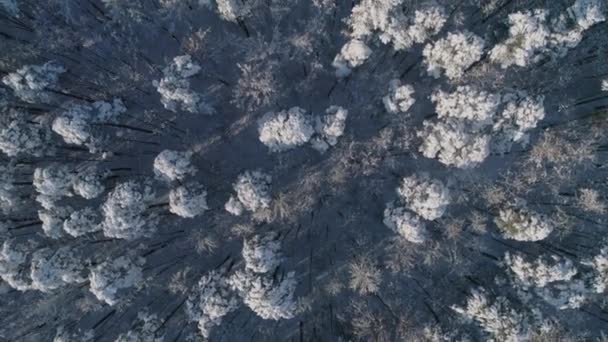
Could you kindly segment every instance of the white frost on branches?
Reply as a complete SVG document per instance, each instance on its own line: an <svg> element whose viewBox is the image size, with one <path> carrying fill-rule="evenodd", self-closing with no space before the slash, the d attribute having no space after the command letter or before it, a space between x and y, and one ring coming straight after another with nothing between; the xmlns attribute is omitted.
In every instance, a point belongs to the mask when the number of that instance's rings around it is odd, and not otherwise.
<svg viewBox="0 0 608 342"><path fill-rule="evenodd" d="M207 192L201 184L195 183L189 183L170 190L169 196L170 213L171 212L181 217L188 218L199 216L209 209L207 202Z"/></svg>
<svg viewBox="0 0 608 342"><path fill-rule="evenodd" d="M413 96L415 92L414 87L408 84L402 85L398 79L390 80L389 87L389 93L383 99L383 103L387 112L392 114L401 113L406 113L415 102L416 101Z"/></svg>
<svg viewBox="0 0 608 342"><path fill-rule="evenodd" d="M348 112L345 108L338 106L331 106L325 111L325 115L316 118L315 127L316 134L311 141L312 147L322 153L331 147L336 145L339 137L343 135L345 129Z"/></svg>
<svg viewBox="0 0 608 342"><path fill-rule="evenodd" d="M468 31L461 31L463 32L448 33L447 37L426 45L423 51L424 61L427 67L428 74L436 78L440 77L443 70L449 79L457 79L461 77L466 69L481 58L483 52L484 44L483 39Z"/></svg>
<svg viewBox="0 0 608 342"><path fill-rule="evenodd" d="M474 290L471 295L467 300L466 305L462 307L453 306L452 309L464 317L465 319L474 321L481 326L483 330L491 336L493 341L516 342L528 340L529 336L527 331L528 323L526 317L509 307L507 300L503 297L497 298L494 303L491 303L484 292Z"/></svg>
<svg viewBox="0 0 608 342"><path fill-rule="evenodd" d="M153 214L145 214L149 204L156 197L153 188L146 182L139 183L133 180L124 183L118 184L108 196L102 207L104 219L102 224L104 235L108 237L131 240L137 238L151 236L156 229Z"/></svg>
<svg viewBox="0 0 608 342"><path fill-rule="evenodd" d="M343 46L339 54L337 54L332 63L332 66L337 69L335 73L338 78L343 78L350 75L352 69L361 65L370 57L372 50L362 41L358 39L352 39Z"/></svg>
<svg viewBox="0 0 608 342"><path fill-rule="evenodd" d="M553 230L553 226L546 216L523 209L515 209L507 208L499 211L499 216L494 219L494 221L504 238L520 241L539 241L545 239Z"/></svg>
<svg viewBox="0 0 608 342"><path fill-rule="evenodd" d="M520 284L526 287L544 287L551 283L558 282L566 282L571 280L577 273L577 269L570 260L554 255L550 256L550 261L543 259L538 259L533 262L526 261L521 254L516 254L512 255L507 252L504 258L504 264L512 273Z"/></svg>
<svg viewBox="0 0 608 342"><path fill-rule="evenodd" d="M557 282L551 285L550 287L536 288L534 292L549 304L560 310L573 309L579 309L589 298L591 294L584 279L574 279L566 282Z"/></svg>
<svg viewBox="0 0 608 342"><path fill-rule="evenodd" d="M293 107L288 110L284 110L276 113L272 112L267 113L258 121L258 131L260 141L269 148L271 152L282 152L302 145L308 142L314 133L314 129L312 125L311 119L304 109L297 107Z"/></svg>
<svg viewBox="0 0 608 342"><path fill-rule="evenodd" d="M154 81L153 84L161 95L161 101L166 109L175 112L180 108L183 110L193 113L214 114L214 109L205 102L202 95L195 92L190 89L190 83L189 79L200 72L201 68L199 65L193 62L190 55L182 55L174 58L171 64L163 69L163 77L158 81Z"/></svg>
<svg viewBox="0 0 608 342"><path fill-rule="evenodd" d="M560 310L578 308L587 300L589 292L585 283L584 279L573 279L579 272L572 262L568 259L553 255L548 258L539 258L531 262L525 260L522 254L518 253L513 255L507 253L504 258L503 264L508 268L510 274L514 279L514 283L517 289L527 301L532 292L549 304L554 306Z"/></svg>
<svg viewBox="0 0 608 342"><path fill-rule="evenodd" d="M217 270L213 270L202 276L197 285L189 296L186 302L186 311L190 320L198 323L198 327L203 337L208 338L212 327L220 325L223 317L236 309L238 305L237 299L230 287L224 273Z"/></svg>
<svg viewBox="0 0 608 342"><path fill-rule="evenodd" d="M397 192L405 206L426 220L434 220L440 218L445 212L450 202L450 197L448 188L439 180L432 179L426 175L417 176L416 174L411 176L403 178L401 185L397 190Z"/></svg>
<svg viewBox="0 0 608 342"><path fill-rule="evenodd" d="M237 271L229 278L229 283L242 299L247 306L259 316L264 319L276 320L293 318L295 314L296 304L294 297L295 288L297 283L293 271L283 275L278 275L281 279L276 279L269 275L256 274L250 271Z"/></svg>
<svg viewBox="0 0 608 342"><path fill-rule="evenodd" d="M51 99L48 90L55 90L59 77L62 73L67 72L65 68L53 62L48 62L42 65L27 65L8 75L2 78L2 82L13 90L16 96L22 100L30 103L43 102L47 102Z"/></svg>
<svg viewBox="0 0 608 342"><path fill-rule="evenodd" d="M260 210L269 208L271 200L270 193L270 187L272 178L268 175L260 171L247 171L237 177L237 181L232 185L236 193L236 196L231 196L224 208L233 215L241 215L244 209L253 212Z"/></svg>
<svg viewBox="0 0 608 342"><path fill-rule="evenodd" d="M245 267L250 270L256 273L265 273L273 271L282 262L281 247L281 243L277 234L272 233L265 235L257 235L244 241L242 252L243 257L245 261Z"/></svg>
<svg viewBox="0 0 608 342"><path fill-rule="evenodd" d="M45 248L38 250L32 255L31 266L31 270L32 288L44 292L48 292L70 284L82 283L88 279L84 275L86 269L84 264L78 258L70 248L64 246L56 250Z"/></svg>
<svg viewBox="0 0 608 342"><path fill-rule="evenodd" d="M384 211L384 218L383 222L386 226L405 239L410 242L417 244L423 243L426 239L428 234L424 222L416 215L410 212L406 209L402 207L397 207L391 202Z"/></svg>
<svg viewBox="0 0 608 342"><path fill-rule="evenodd" d="M158 154L154 161L154 172L157 178L164 179L170 181L182 180L190 175L194 175L198 170L191 163L192 152L188 151L183 152L171 150L164 150Z"/></svg>
<svg viewBox="0 0 608 342"><path fill-rule="evenodd" d="M121 296L118 291L124 291L135 286L142 285L143 279L142 266L145 260L141 258L133 260L126 256L122 256L116 259L105 261L92 269L89 275L90 291L100 300L110 305L114 305L118 303Z"/></svg>

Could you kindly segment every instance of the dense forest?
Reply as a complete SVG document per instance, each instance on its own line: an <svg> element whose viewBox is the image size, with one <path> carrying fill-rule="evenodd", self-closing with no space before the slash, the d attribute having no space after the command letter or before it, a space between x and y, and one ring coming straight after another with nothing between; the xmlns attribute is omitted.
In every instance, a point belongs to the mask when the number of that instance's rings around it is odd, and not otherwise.
<svg viewBox="0 0 608 342"><path fill-rule="evenodd" d="M601 0L0 0L0 341L125 342L196 341L508 341L608 341L608 147L608 2Z"/></svg>

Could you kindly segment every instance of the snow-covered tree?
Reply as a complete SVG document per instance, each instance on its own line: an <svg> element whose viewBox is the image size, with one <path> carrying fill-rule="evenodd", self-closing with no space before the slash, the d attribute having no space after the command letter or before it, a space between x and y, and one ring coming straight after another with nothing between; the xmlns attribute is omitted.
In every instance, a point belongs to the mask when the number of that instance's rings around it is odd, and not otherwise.
<svg viewBox="0 0 608 342"><path fill-rule="evenodd" d="M243 257L245 261L245 267L250 270L257 273L265 273L273 271L282 262L281 245L278 234L272 233L264 235L257 235L244 241L242 252Z"/></svg>
<svg viewBox="0 0 608 342"><path fill-rule="evenodd" d="M504 104L504 108L494 126L494 131L499 131L502 140L499 140L503 145L502 149L508 149L511 141L526 144L528 139L527 132L536 127L538 123L545 117L544 100L544 96L532 97L523 92L505 94L502 99Z"/></svg>
<svg viewBox="0 0 608 342"><path fill-rule="evenodd" d="M436 122L425 121L423 129L416 134L424 140L418 150L426 157L436 159L446 165L461 168L471 168L476 166L485 160L488 156L490 152L490 141L491 137L487 134L481 134L478 129L463 121L452 119L448 119Z"/></svg>
<svg viewBox="0 0 608 342"><path fill-rule="evenodd" d="M233 215L238 216L242 215L245 209L243 205L236 197L232 196L231 196L227 202L226 202L224 207L226 211Z"/></svg>
<svg viewBox="0 0 608 342"><path fill-rule="evenodd" d="M257 170L255 171L247 171L237 177L237 181L232 185L236 193L236 197L232 196L226 204L225 209L232 214L237 216L241 214L243 210L247 210L253 212L263 209L269 208L271 200L270 193L270 187L272 179L269 175Z"/></svg>
<svg viewBox="0 0 608 342"><path fill-rule="evenodd" d="M217 10L221 18L228 21L235 22L242 18L246 16L248 12L246 5L242 2L238 0L216 0L217 6Z"/></svg>
<svg viewBox="0 0 608 342"><path fill-rule="evenodd" d="M337 69L335 73L337 77L342 78L350 75L352 69L361 65L371 56L372 50L362 41L358 39L352 39L343 46L339 54L337 54L332 63L332 66Z"/></svg>
<svg viewBox="0 0 608 342"><path fill-rule="evenodd" d="M63 221L63 230L69 235L74 237L78 237L89 233L96 232L102 230L101 219L101 215L96 211L90 207L86 207L86 208L72 212L68 218Z"/></svg>
<svg viewBox="0 0 608 342"><path fill-rule="evenodd" d="M19 208L17 208L20 202L16 193L17 191L15 184L15 166L11 163L7 163L4 165L0 165L0 213L7 213Z"/></svg>
<svg viewBox="0 0 608 342"><path fill-rule="evenodd" d="M593 276L592 281L592 285L593 289L596 293L603 294L608 287L608 247L605 247L600 250L600 253L596 255L590 260L583 263L592 268Z"/></svg>
<svg viewBox="0 0 608 342"><path fill-rule="evenodd" d="M151 185L146 182L137 182L132 180L117 185L111 193L109 193L105 202L102 206L102 210L104 218L102 224L104 235L115 238L132 240L138 238L151 236L156 229L156 225L153 214L146 213L149 204L155 197L155 193Z"/></svg>
<svg viewBox="0 0 608 342"><path fill-rule="evenodd" d="M585 279L571 279L573 280L553 283L549 286L534 289L534 293L537 295L549 304L560 310L574 309L578 309L590 299L591 291L589 289Z"/></svg>
<svg viewBox="0 0 608 342"><path fill-rule="evenodd" d="M504 263L516 278L521 285L528 287L544 287L551 283L570 280L577 274L577 270L571 260L554 255L550 256L550 261L545 258L541 258L537 259L533 262L526 261L521 254L511 254L507 252L504 258Z"/></svg>
<svg viewBox="0 0 608 342"><path fill-rule="evenodd" d="M406 113L415 102L416 101L413 96L415 92L413 86L409 85L410 84L402 85L398 79L390 80L389 87L389 93L383 99L383 103L385 108L387 112L393 114L400 113Z"/></svg>
<svg viewBox="0 0 608 342"><path fill-rule="evenodd" d="M345 108L338 106L330 106L325 112L324 116L316 117L315 126L316 135L312 138L311 143L314 148L323 153L329 148L336 145L339 137L343 135L345 129L348 112Z"/></svg>
<svg viewBox="0 0 608 342"><path fill-rule="evenodd" d="M50 130L47 125L37 119L31 120L26 120L25 114L20 112L13 112L8 116L13 118L6 121L2 120L0 124L0 150L10 157L22 155L29 155L39 157L53 152L53 148L51 144L51 135Z"/></svg>
<svg viewBox="0 0 608 342"><path fill-rule="evenodd" d="M582 39L583 32L598 23L606 20L601 0L577 0L572 6L568 8L566 14L574 24L567 23L562 15L562 20L550 26L547 19L548 11L540 9L530 11L513 13L509 15L509 36L501 43L496 45L490 52L490 60L499 64L503 68L507 68L513 65L524 67L536 62L545 56L554 57L562 57L568 50L577 46Z"/></svg>
<svg viewBox="0 0 608 342"><path fill-rule="evenodd" d="M198 170L191 163L192 152L188 151L183 152L171 150L164 150L158 154L154 161L154 172L157 177L163 179L170 181L182 180L190 175L194 175Z"/></svg>
<svg viewBox="0 0 608 342"><path fill-rule="evenodd" d="M533 10L535 11L520 12L509 14L509 37L502 43L495 46L489 53L490 60L500 64L502 68L507 68L512 65L515 65L523 67L532 62L536 55L540 53L548 43L550 32L546 24L547 11L542 10Z"/></svg>
<svg viewBox="0 0 608 342"><path fill-rule="evenodd" d="M50 248L45 248L38 250L32 255L31 266L31 270L32 288L40 291L47 292L54 290L67 285L81 283L86 281L85 270L85 265L78 258L70 247L65 246L54 250Z"/></svg>
<svg viewBox="0 0 608 342"><path fill-rule="evenodd" d="M92 268L88 278L90 285L90 290L99 300L111 305L117 304L122 296L121 292L127 291L131 288L142 284L143 280L142 266L144 262L144 258L132 259L126 256L122 256L112 260L108 260Z"/></svg>
<svg viewBox="0 0 608 342"><path fill-rule="evenodd" d="M25 291L31 289L32 284L29 269L29 252L33 246L28 243L20 243L13 239L7 239L4 242L0 251L0 278L11 287L20 291Z"/></svg>
<svg viewBox="0 0 608 342"><path fill-rule="evenodd" d="M604 92L608 92L608 79L604 79L606 80L602 80L601 86L601 90Z"/></svg>
<svg viewBox="0 0 608 342"><path fill-rule="evenodd" d="M494 221L504 238L522 241L539 241L545 239L553 230L553 226L547 217L543 215L529 211L525 209L517 209L507 208L499 211L499 216L494 219Z"/></svg>
<svg viewBox="0 0 608 342"><path fill-rule="evenodd" d="M420 9L416 9L413 18L406 17L401 13L392 14L390 22L379 36L380 40L386 44L392 43L394 50L402 50L407 49L417 43L422 43L439 33L447 20L447 16L443 8L435 6L432 6Z"/></svg>
<svg viewBox="0 0 608 342"><path fill-rule="evenodd" d="M67 70L63 67L53 62L48 62L42 65L27 65L13 72L2 78L2 82L13 90L15 95L25 102L33 103L40 102L48 102L50 98L49 90L56 89L59 76Z"/></svg>
<svg viewBox="0 0 608 342"><path fill-rule="evenodd" d="M406 204L407 208L419 215L427 220L434 220L443 216L450 202L450 197L448 188L440 181L436 179L432 179L427 175L424 174L420 175L413 175L408 177L404 177L400 187L396 190L404 204Z"/></svg>
<svg viewBox="0 0 608 342"><path fill-rule="evenodd" d="M589 291L584 278L574 279L579 273L577 269L569 259L554 255L538 258L532 262L526 261L523 255L519 253L512 255L508 252L504 258L503 265L507 267L509 275L514 279L514 285L525 301L530 300L532 294L534 294L548 303L561 310L578 308L588 300Z"/></svg>
<svg viewBox="0 0 608 342"><path fill-rule="evenodd" d="M54 163L42 168L36 168L34 172L33 181L33 185L37 192L43 195L59 198L67 196L72 196L72 186L75 176L70 167L64 164Z"/></svg>
<svg viewBox="0 0 608 342"><path fill-rule="evenodd" d="M193 62L190 55L182 55L174 58L172 62L167 67L163 69L163 77L158 81L154 81L154 85L161 96L161 101L166 109L175 112L181 109L192 113L213 114L214 110L210 105L206 103L202 95L190 89L190 78L199 73L201 69L199 65Z"/></svg>
<svg viewBox="0 0 608 342"><path fill-rule="evenodd" d="M461 31L463 32L448 33L447 37L440 39L434 43L430 43L426 45L423 51L424 61L426 65L428 74L436 78L440 77L443 70L449 79L458 79L464 74L465 70L480 59L483 53L484 43L483 39L468 31Z"/></svg>
<svg viewBox="0 0 608 342"><path fill-rule="evenodd" d="M91 199L96 198L102 194L105 190L105 184L101 181L108 176L108 172L99 172L94 168L89 168L78 172L72 184L74 193L86 199Z"/></svg>
<svg viewBox="0 0 608 342"><path fill-rule="evenodd" d="M117 117L127 111L121 99L115 99L111 102L97 101L92 104L77 104L73 105L56 117L52 124L53 131L60 135L66 143L82 146L86 146L92 154L100 150L102 139L94 134L95 124L115 122Z"/></svg>
<svg viewBox="0 0 608 342"><path fill-rule="evenodd" d="M459 307L453 306L452 309L461 315L466 319L474 321L481 326L484 331L489 334L493 341L498 341L513 342L524 341L529 339L527 328L529 324L527 318L510 307L505 297L498 297L492 304L484 292L473 290L464 307Z"/></svg>
<svg viewBox="0 0 608 342"><path fill-rule="evenodd" d="M600 0L576 0L574 4L566 10L567 12L581 30L586 30L596 24L606 20L605 12L606 6L604 1Z"/></svg>
<svg viewBox="0 0 608 342"><path fill-rule="evenodd" d="M397 207L392 203L387 206L384 212L384 218L383 223L389 228L409 242L419 244L424 242L427 238L428 233L425 226L424 222L415 214L402 207Z"/></svg>
<svg viewBox="0 0 608 342"><path fill-rule="evenodd" d="M435 105L435 110L439 118L452 118L461 120L465 120L472 125L479 127L483 125L491 124L500 104L501 97L484 91L478 90L470 86L458 86L455 91L448 93L441 90L435 91L431 96L431 100Z"/></svg>
<svg viewBox="0 0 608 342"><path fill-rule="evenodd" d="M491 149L500 153L509 152L514 142L526 144L529 130L536 127L537 123L544 118L545 113L542 96L536 97L529 96L526 92L509 92L502 95L493 94L478 90L470 86L459 86L451 93L438 90L431 95L431 99L435 104L435 109L440 121L424 121L424 129L417 133L423 140L420 150L426 158L435 158L447 165L451 165L461 168L469 168L474 167L485 160Z"/></svg>
<svg viewBox="0 0 608 342"><path fill-rule="evenodd" d="M223 317L236 309L238 305L238 301L229 284L224 272L217 270L213 270L202 276L197 285L189 296L186 302L186 311L191 321L197 322L199 330L204 337L208 338L212 327L220 325Z"/></svg>
<svg viewBox="0 0 608 342"><path fill-rule="evenodd" d="M348 21L351 31L351 36L355 38L363 38L370 35L376 31L385 31L390 23L391 13L403 3L403 0L363 0L352 8L352 11Z"/></svg>
<svg viewBox="0 0 608 342"><path fill-rule="evenodd" d="M202 214L209 209L207 202L207 193L205 189L201 184L195 183L189 183L170 190L169 197L170 211L175 214L185 218L190 218L198 216Z"/></svg>
<svg viewBox="0 0 608 342"><path fill-rule="evenodd" d="M294 318L296 307L296 303L294 297L295 288L297 283L293 272L285 274L278 279L273 278L271 275L266 275L255 273L251 271L238 271L233 274L229 280L230 285L239 295L247 306L261 318L274 320Z"/></svg>
<svg viewBox="0 0 608 342"><path fill-rule="evenodd" d="M304 109L297 107L293 107L288 110L284 110L279 112L268 112L258 121L258 131L260 141L269 148L271 152L281 152L303 145L309 141L315 132L313 127L311 118Z"/></svg>
<svg viewBox="0 0 608 342"><path fill-rule="evenodd" d="M159 331L162 326L162 321L155 315L144 311L138 313L136 325L131 327L133 328L126 333L120 334L113 342L161 342L165 340L164 335Z"/></svg>
<svg viewBox="0 0 608 342"><path fill-rule="evenodd" d="M54 206L53 207L38 211L38 216L42 224L42 229L45 235L53 239L57 239L64 236L63 228L64 222L65 217L69 208L65 208Z"/></svg>

